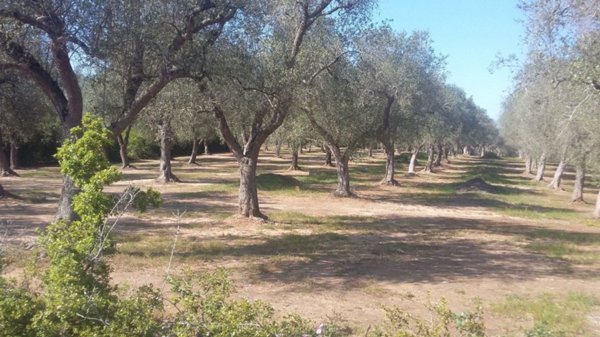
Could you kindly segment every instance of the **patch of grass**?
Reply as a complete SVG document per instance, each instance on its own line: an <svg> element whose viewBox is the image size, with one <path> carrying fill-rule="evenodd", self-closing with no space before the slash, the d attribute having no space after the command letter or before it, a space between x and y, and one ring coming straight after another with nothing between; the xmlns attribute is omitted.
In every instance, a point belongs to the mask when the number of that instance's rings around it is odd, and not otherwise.
<svg viewBox="0 0 600 337"><path fill-rule="evenodd" d="M564 295L545 293L534 297L532 296L511 295L505 298L502 302L498 303L493 306L494 311L504 316L516 319L524 319L533 320L533 328L529 331L531 336L541 336L540 331L551 333L543 336L591 336L591 332L587 330L586 321L586 316L598 304L598 300L592 296L577 292L571 292ZM534 331L539 334L533 334Z"/></svg>
<svg viewBox="0 0 600 337"><path fill-rule="evenodd" d="M321 218L304 214L305 213L290 211L278 211L276 212L270 212L269 216L272 221L282 223L293 225L297 225L320 224L323 218Z"/></svg>
<svg viewBox="0 0 600 337"><path fill-rule="evenodd" d="M530 241L526 246L526 248L543 254L551 258L565 260L574 263L587 265L597 263L600 259L600 235L591 233L587 233L565 232L553 230L540 229L524 235Z"/></svg>
<svg viewBox="0 0 600 337"><path fill-rule="evenodd" d="M301 183L296 179L294 177L274 174L270 173L265 173L257 176L257 185L259 190L272 191L282 190L286 190L300 188Z"/></svg>
<svg viewBox="0 0 600 337"><path fill-rule="evenodd" d="M328 184L337 184L337 175L335 172L327 171L320 171L313 174L306 176L301 176L297 179L302 183L303 187L311 187L311 185Z"/></svg>

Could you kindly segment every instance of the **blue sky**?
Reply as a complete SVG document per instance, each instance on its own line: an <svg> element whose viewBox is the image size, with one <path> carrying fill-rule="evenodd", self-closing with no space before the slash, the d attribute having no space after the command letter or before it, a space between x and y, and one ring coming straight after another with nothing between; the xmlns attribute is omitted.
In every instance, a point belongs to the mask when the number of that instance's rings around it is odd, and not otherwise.
<svg viewBox="0 0 600 337"><path fill-rule="evenodd" d="M511 74L509 69L503 68L495 70L492 75L489 70L490 66L496 59L496 55L520 54L522 49L521 40L523 33L523 25L518 21L522 13L516 8L517 0L380 0L379 8L375 14L380 19L392 19L391 25L398 31L428 30L436 52L447 56L448 82L456 84L464 89L469 96L473 96L474 101L488 112L496 121L500 113L502 100L511 86Z"/></svg>

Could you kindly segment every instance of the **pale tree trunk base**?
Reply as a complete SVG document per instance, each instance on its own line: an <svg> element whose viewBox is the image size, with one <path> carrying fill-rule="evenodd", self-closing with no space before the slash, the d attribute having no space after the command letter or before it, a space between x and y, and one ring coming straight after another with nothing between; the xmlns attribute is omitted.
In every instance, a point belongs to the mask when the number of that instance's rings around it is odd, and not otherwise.
<svg viewBox="0 0 600 337"><path fill-rule="evenodd" d="M357 196L352 192L350 191L341 190L337 190L333 192L332 191L332 196L339 198L353 198Z"/></svg>
<svg viewBox="0 0 600 337"><path fill-rule="evenodd" d="M425 166L422 170L421 172L428 173L433 173L433 158L434 154L433 151L433 147L430 147L428 150L428 158L427 162Z"/></svg>
<svg viewBox="0 0 600 337"><path fill-rule="evenodd" d="M385 174L384 178L380 181L379 185L392 186L399 186L398 181L394 179L395 171L395 151L393 146L384 145L385 149L386 159Z"/></svg>
<svg viewBox="0 0 600 337"><path fill-rule="evenodd" d="M12 170L16 170L20 168L19 162L18 159L18 147L16 144L12 143L10 145L10 151L9 155L10 159L10 169Z"/></svg>
<svg viewBox="0 0 600 337"><path fill-rule="evenodd" d="M19 177L19 174L12 169L8 168L0 171L0 177Z"/></svg>
<svg viewBox="0 0 600 337"><path fill-rule="evenodd" d="M2 186L1 184L0 186L0 199L5 197L6 195L6 193L3 187Z"/></svg>
<svg viewBox="0 0 600 337"><path fill-rule="evenodd" d="M566 162L563 160L561 160L555 172L553 179L548 186L550 188L555 190L559 190L561 184L562 176L566 167Z"/></svg>
<svg viewBox="0 0 600 337"><path fill-rule="evenodd" d="M297 148L292 151L292 159L290 167L287 169L290 171L300 171L301 169L298 163L299 161L299 155L298 150Z"/></svg>
<svg viewBox="0 0 600 337"><path fill-rule="evenodd" d="M534 180L538 182L539 182L543 181L544 177L545 166L546 160L546 155L547 154L543 153L540 158L538 162L537 172L535 177Z"/></svg>
<svg viewBox="0 0 600 337"><path fill-rule="evenodd" d="M582 165L577 165L576 168L576 174L574 186L572 195L571 200L571 202L577 203L581 202L581 203L585 202L583 196L585 180L585 167Z"/></svg>
<svg viewBox="0 0 600 337"><path fill-rule="evenodd" d="M256 218L266 220L269 218L260 211L257 189L256 172L258 157L258 153L247 155L238 160L240 167L239 207L239 215L248 218Z"/></svg>
<svg viewBox="0 0 600 337"><path fill-rule="evenodd" d="M385 178L380 181L379 185L388 186L400 186L400 184L397 180L393 179L389 180Z"/></svg>

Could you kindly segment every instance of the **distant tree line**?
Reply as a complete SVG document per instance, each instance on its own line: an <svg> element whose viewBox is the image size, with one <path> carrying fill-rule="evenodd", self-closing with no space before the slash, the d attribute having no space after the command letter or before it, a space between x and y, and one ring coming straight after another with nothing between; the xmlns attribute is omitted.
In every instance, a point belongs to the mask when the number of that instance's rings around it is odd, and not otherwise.
<svg viewBox="0 0 600 337"><path fill-rule="evenodd" d="M568 164L575 167L575 182L571 199L574 203L583 201L585 183L590 174L597 174L600 167L600 115L598 111L600 100L600 68L597 63L600 52L600 21L597 14L600 10L600 1L558 0L522 0L520 6L526 15L526 40L527 52L526 57L517 75L514 88L504 103L504 111L500 120L501 134L508 144L519 150L521 156L525 161L524 174L533 175L536 181L543 181L547 162L551 160L559 163L549 186L554 189L561 189L561 180ZM599 192L593 217L600 218L600 196Z"/></svg>

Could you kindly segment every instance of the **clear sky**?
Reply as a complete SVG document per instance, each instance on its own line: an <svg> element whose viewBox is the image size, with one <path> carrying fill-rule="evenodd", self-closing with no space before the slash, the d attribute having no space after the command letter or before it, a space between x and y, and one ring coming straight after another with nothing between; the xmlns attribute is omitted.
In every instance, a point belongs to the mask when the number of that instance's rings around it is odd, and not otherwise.
<svg viewBox="0 0 600 337"><path fill-rule="evenodd" d="M490 66L496 59L496 55L520 54L522 49L521 40L524 26L518 21L522 16L520 10L516 8L517 0L380 0L379 8L375 14L380 19L392 19L391 25L398 31L428 30L436 52L447 56L448 83L453 83L463 88L468 96L472 96L476 104L485 109L492 118L496 121L501 111L501 102L511 86L511 77L510 70L505 68L496 69L492 75L489 70Z"/></svg>

